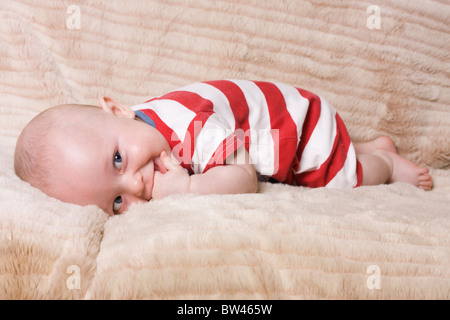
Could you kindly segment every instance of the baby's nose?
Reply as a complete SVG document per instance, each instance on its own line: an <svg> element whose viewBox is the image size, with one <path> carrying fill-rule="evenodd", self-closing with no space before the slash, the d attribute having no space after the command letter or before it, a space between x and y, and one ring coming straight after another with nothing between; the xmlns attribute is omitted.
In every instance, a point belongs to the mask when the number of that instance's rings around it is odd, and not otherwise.
<svg viewBox="0 0 450 320"><path fill-rule="evenodd" d="M142 197L143 195L144 187L144 183L142 174L138 171L137 172L128 174L126 178L125 185L126 183L126 188L129 193L138 197Z"/></svg>

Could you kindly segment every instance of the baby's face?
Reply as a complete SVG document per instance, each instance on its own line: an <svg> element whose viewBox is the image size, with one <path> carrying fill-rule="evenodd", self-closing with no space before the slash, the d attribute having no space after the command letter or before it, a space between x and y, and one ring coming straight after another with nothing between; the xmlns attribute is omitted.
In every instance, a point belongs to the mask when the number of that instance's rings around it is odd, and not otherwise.
<svg viewBox="0 0 450 320"><path fill-rule="evenodd" d="M61 158L55 159L52 180L56 183L48 193L63 201L83 205L96 204L110 215L123 213L133 202L148 201L152 198L152 192L155 172L162 168L160 157L162 151L170 152L170 147L166 140L157 130L132 116L115 115L102 111L91 117L82 124L70 127L64 136L53 137L60 151L57 155Z"/></svg>

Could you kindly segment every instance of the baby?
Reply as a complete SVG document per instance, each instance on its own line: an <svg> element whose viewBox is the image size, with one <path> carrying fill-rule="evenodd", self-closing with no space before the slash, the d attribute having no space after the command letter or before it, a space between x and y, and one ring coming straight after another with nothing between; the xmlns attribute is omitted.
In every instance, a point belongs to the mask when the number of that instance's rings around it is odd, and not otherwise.
<svg viewBox="0 0 450 320"><path fill-rule="evenodd" d="M37 116L27 125L18 139L15 154L15 171L18 176L49 195L63 201L83 205L96 204L110 215L124 213L132 203L165 197L169 195L186 193L209 194L256 193L259 180L311 187L351 188L363 185L373 185L396 182L407 182L425 190L431 190L432 181L427 168L421 167L398 155L392 139L381 137L370 142L353 144L343 123L336 111L322 98L310 92L284 84L238 80L220 80L193 84L130 108L104 97L99 99L100 106L74 105L63 105L50 108Z"/></svg>

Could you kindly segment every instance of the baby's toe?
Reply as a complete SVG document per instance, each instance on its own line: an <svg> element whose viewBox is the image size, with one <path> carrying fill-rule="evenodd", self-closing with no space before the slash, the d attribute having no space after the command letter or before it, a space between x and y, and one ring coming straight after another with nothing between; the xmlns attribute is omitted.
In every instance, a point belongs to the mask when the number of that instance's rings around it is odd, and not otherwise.
<svg viewBox="0 0 450 320"><path fill-rule="evenodd" d="M428 175L429 173L429 169L425 167L420 167L419 171L417 172L421 175Z"/></svg>
<svg viewBox="0 0 450 320"><path fill-rule="evenodd" d="M419 177L419 182L430 182L431 180L431 175L427 174L421 174Z"/></svg>
<svg viewBox="0 0 450 320"><path fill-rule="evenodd" d="M425 190L431 190L432 187L432 183L431 176L427 176L429 177L423 177L422 180L419 181L419 188L421 188Z"/></svg>

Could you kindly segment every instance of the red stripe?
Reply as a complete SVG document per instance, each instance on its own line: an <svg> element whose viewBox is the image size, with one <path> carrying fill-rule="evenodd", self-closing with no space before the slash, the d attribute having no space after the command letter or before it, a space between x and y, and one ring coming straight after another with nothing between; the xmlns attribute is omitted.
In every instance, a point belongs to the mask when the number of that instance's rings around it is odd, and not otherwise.
<svg viewBox="0 0 450 320"><path fill-rule="evenodd" d="M290 114L287 109L285 98L277 86L271 83L265 82L255 82L264 95L267 103L271 126L271 129L278 131L276 133L272 132L274 147L275 171L272 177L278 181L283 182L292 179L292 173L291 166L297 150L297 127ZM282 150L282 154L280 157L280 150Z"/></svg>
<svg viewBox="0 0 450 320"><path fill-rule="evenodd" d="M326 186L336 175L343 167L346 161L348 151L351 141L344 124L337 113L335 117L337 125L336 130L336 135L330 155L326 161L317 170L306 172L296 175L297 184L313 188Z"/></svg>
<svg viewBox="0 0 450 320"><path fill-rule="evenodd" d="M319 120L321 112L321 102L320 97L315 94L305 90L297 88L301 96L309 100L309 105L307 113L303 124L302 131L299 144L297 150L297 163L293 167L294 171L298 171L299 159L301 159L303 153L305 148L308 143L313 132Z"/></svg>
<svg viewBox="0 0 450 320"><path fill-rule="evenodd" d="M362 184L363 175L363 171L361 163L357 160L357 183L355 187L360 187Z"/></svg>
<svg viewBox="0 0 450 320"><path fill-rule="evenodd" d="M209 100L202 97L196 93L188 91L174 91L157 98L157 100L172 100L178 102L190 110L197 114L201 112L213 112L213 103Z"/></svg>

